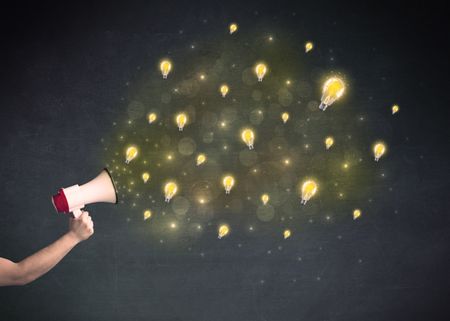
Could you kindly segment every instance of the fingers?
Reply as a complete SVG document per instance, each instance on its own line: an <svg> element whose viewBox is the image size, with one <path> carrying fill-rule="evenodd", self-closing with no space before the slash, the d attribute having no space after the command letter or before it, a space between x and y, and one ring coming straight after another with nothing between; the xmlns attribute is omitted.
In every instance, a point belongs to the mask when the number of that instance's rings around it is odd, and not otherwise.
<svg viewBox="0 0 450 321"><path fill-rule="evenodd" d="M89 212L85 211L83 211L81 215L78 218L78 219L83 221L84 222L92 222L92 218L89 214Z"/></svg>
<svg viewBox="0 0 450 321"><path fill-rule="evenodd" d="M69 228L71 232L73 232L77 237L80 241L86 240L87 239L94 234L94 225L93 221L91 217L87 211L82 211L78 218L74 218L70 220Z"/></svg>
<svg viewBox="0 0 450 321"><path fill-rule="evenodd" d="M83 213L83 222L88 232L90 236L91 235L94 233L94 224L92 218L89 214L89 212L85 211Z"/></svg>

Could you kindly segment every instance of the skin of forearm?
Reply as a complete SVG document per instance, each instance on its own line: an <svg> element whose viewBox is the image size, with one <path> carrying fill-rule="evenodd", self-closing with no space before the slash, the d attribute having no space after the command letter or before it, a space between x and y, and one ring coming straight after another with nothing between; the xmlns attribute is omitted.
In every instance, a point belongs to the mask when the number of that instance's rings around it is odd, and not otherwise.
<svg viewBox="0 0 450 321"><path fill-rule="evenodd" d="M53 243L32 255L17 263L18 273L18 284L22 285L27 284L33 281L49 271L75 246L80 242L80 241L73 232L68 232Z"/></svg>

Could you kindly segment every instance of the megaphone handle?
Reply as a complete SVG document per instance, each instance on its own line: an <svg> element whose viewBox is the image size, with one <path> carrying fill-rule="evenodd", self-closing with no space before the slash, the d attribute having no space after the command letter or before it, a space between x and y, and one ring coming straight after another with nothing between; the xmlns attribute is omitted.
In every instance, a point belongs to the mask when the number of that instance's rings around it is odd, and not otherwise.
<svg viewBox="0 0 450 321"><path fill-rule="evenodd" d="M72 212L75 219L77 219L82 213L82 212L80 208L76 208L78 209L74 209Z"/></svg>

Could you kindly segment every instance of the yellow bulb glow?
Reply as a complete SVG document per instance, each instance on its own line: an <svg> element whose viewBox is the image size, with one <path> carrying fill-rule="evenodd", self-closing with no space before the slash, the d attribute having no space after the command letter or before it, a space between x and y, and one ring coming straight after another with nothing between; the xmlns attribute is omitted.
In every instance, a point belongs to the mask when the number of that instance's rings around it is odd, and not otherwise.
<svg viewBox="0 0 450 321"><path fill-rule="evenodd" d="M188 118L186 114L184 113L179 113L176 117L176 122L178 126L179 130L179 131L183 131L183 129L187 122Z"/></svg>
<svg viewBox="0 0 450 321"><path fill-rule="evenodd" d="M228 225L224 224L223 224L219 226L218 231L218 238L220 239L227 235L228 235L230 230Z"/></svg>
<svg viewBox="0 0 450 321"><path fill-rule="evenodd" d="M374 157L375 161L378 161L384 154L386 150L386 148L385 144L380 142L381 143L376 143L373 148Z"/></svg>
<svg viewBox="0 0 450 321"><path fill-rule="evenodd" d="M168 60L163 60L160 64L160 69L164 80L165 79L166 79L172 68L172 65L170 61Z"/></svg>
<svg viewBox="0 0 450 321"><path fill-rule="evenodd" d="M265 206L268 202L269 200L270 199L268 194L264 194L261 196L261 200Z"/></svg>
<svg viewBox="0 0 450 321"><path fill-rule="evenodd" d="M136 146L131 146L127 148L126 153L126 158L125 163L128 164L134 159L136 158L138 154L138 150Z"/></svg>
<svg viewBox="0 0 450 321"><path fill-rule="evenodd" d="M228 175L224 177L222 182L226 192L226 194L230 194L230 192L233 187L235 183L234 177L229 175Z"/></svg>
<svg viewBox="0 0 450 321"><path fill-rule="evenodd" d="M178 188L177 184L174 182L169 182L164 185L165 200L166 202L170 202L170 201L177 192Z"/></svg>
<svg viewBox="0 0 450 321"><path fill-rule="evenodd" d="M156 121L157 117L156 113L149 113L147 117L148 119L148 123L151 124L155 121Z"/></svg>
<svg viewBox="0 0 450 321"><path fill-rule="evenodd" d="M229 89L228 85L224 84L220 87L220 91L222 95L222 97L226 97L227 93L228 93Z"/></svg>
<svg viewBox="0 0 450 321"><path fill-rule="evenodd" d="M302 198L301 202L302 204L306 204L308 200L316 194L318 188L316 182L312 180L307 180L302 184L301 191L301 198Z"/></svg>
<svg viewBox="0 0 450 321"><path fill-rule="evenodd" d="M290 113L284 112L281 116L283 123L286 123L288 120L290 115L288 114Z"/></svg>
<svg viewBox="0 0 450 321"><path fill-rule="evenodd" d="M152 214L151 210L147 209L148 210L145 210L143 214L144 220L147 220L151 218Z"/></svg>
<svg viewBox="0 0 450 321"><path fill-rule="evenodd" d="M392 108L392 114L397 114L395 113L399 112L399 106L397 105L393 105Z"/></svg>
<svg viewBox="0 0 450 321"><path fill-rule="evenodd" d="M345 90L345 84L342 79L341 79L337 77L330 77L325 83L323 87L321 101L319 108L325 112L326 108L332 104L344 94Z"/></svg>
<svg viewBox="0 0 450 321"><path fill-rule="evenodd" d="M238 30L238 25L235 23L231 23L229 26L229 30L230 34L232 34Z"/></svg>
<svg viewBox="0 0 450 321"><path fill-rule="evenodd" d="M331 148L332 145L333 147L334 141L333 137L330 136L326 138L325 141L325 145L327 150Z"/></svg>
<svg viewBox="0 0 450 321"><path fill-rule="evenodd" d="M143 178L144 183L148 183L147 182L150 178L150 174L148 172L144 172L142 175L142 180Z"/></svg>
<svg viewBox="0 0 450 321"><path fill-rule="evenodd" d="M358 219L361 215L361 210L357 209L356 208L353 212L353 218L354 220Z"/></svg>
<svg viewBox="0 0 450 321"><path fill-rule="evenodd" d="M250 150L254 148L253 146L255 137L253 130L249 129L244 129L241 134L241 137L244 143L248 146Z"/></svg>
<svg viewBox="0 0 450 321"><path fill-rule="evenodd" d="M314 45L312 42L307 42L305 45L305 53L307 53L313 49Z"/></svg>
<svg viewBox="0 0 450 321"><path fill-rule="evenodd" d="M261 82L263 79L267 71L267 66L265 64L261 63L259 64L257 64L255 68L255 72L257 76L259 82Z"/></svg>
<svg viewBox="0 0 450 321"><path fill-rule="evenodd" d="M196 165L199 166L205 162L206 160L206 155L204 154L200 154L197 156Z"/></svg>
<svg viewBox="0 0 450 321"><path fill-rule="evenodd" d="M289 229L285 229L287 230L284 230L283 235L284 239L286 239L290 237L291 235L291 231Z"/></svg>

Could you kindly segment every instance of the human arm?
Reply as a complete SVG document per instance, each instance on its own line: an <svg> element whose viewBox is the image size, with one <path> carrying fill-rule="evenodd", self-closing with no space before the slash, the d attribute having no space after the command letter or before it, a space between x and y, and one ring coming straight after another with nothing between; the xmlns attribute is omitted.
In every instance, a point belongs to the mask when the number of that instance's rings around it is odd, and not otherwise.
<svg viewBox="0 0 450 321"><path fill-rule="evenodd" d="M79 218L75 219L70 218L69 231L53 243L28 257L17 263L11 261L0 257L0 286L17 285L24 285L33 281L49 271L80 242L89 238L94 232L93 222L88 212L83 212Z"/></svg>

